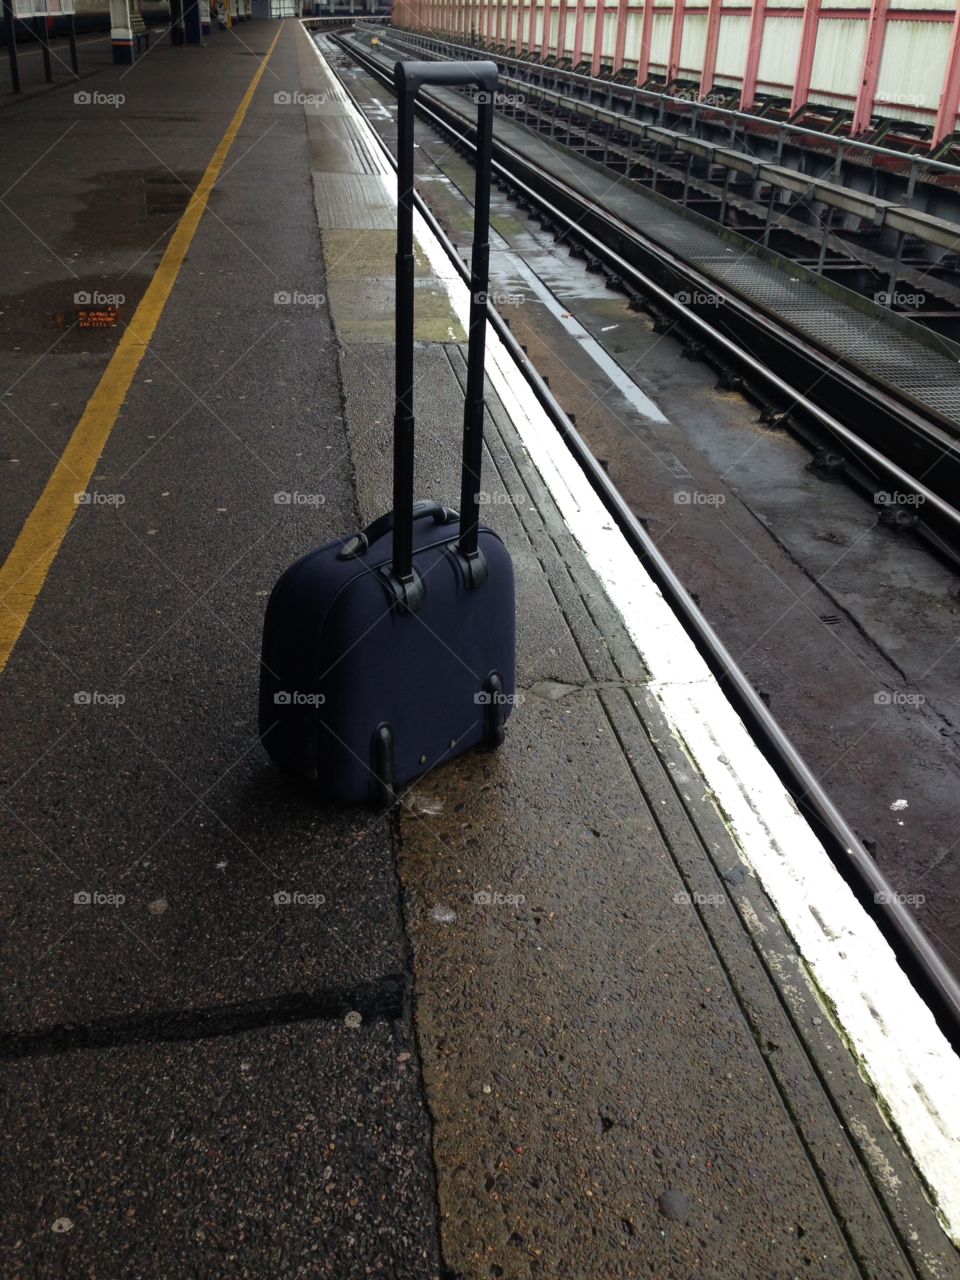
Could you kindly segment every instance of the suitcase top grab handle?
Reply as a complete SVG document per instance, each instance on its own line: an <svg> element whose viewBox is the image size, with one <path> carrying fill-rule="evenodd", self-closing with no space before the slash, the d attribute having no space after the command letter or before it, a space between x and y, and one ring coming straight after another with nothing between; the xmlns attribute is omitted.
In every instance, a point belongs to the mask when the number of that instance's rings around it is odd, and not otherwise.
<svg viewBox="0 0 960 1280"><path fill-rule="evenodd" d="M460 513L461 521L457 554L468 588L479 584L486 576L486 567L478 546L479 490L482 456L484 362L489 253L488 238L494 97L498 76L496 64L489 61L457 62L418 62L396 63L395 84L399 101L398 131L398 225L396 267L396 398L394 424L394 558L388 580L403 607L417 609L423 589L413 569L414 415L413 408L414 302L413 200L414 181L414 98L424 85L477 86L478 115L476 149L475 214L471 266L466 398L464 407Z"/></svg>

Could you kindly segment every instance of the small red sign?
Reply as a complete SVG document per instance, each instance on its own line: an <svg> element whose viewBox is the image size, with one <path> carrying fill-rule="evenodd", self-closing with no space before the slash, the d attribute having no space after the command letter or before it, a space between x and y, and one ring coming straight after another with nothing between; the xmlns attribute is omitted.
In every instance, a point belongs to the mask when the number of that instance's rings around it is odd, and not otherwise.
<svg viewBox="0 0 960 1280"><path fill-rule="evenodd" d="M116 327L118 323L119 308L115 306L103 306L78 308L77 314L80 328L85 329L94 328L98 329Z"/></svg>

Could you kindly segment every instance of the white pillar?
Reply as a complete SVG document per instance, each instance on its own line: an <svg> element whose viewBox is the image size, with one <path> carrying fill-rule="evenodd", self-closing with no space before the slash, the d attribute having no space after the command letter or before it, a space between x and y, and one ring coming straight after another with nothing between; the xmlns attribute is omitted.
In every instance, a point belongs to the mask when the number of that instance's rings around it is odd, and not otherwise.
<svg viewBox="0 0 960 1280"><path fill-rule="evenodd" d="M129 0L110 0L111 39L113 50L114 62L132 64L134 60L134 47Z"/></svg>

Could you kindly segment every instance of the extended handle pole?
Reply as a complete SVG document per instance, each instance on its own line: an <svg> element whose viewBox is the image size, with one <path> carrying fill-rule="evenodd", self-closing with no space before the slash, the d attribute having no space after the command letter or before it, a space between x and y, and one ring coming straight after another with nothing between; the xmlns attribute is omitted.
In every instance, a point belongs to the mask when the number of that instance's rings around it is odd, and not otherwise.
<svg viewBox="0 0 960 1280"><path fill-rule="evenodd" d="M422 587L413 568L414 416L413 407L414 357L414 100L421 85L475 85L478 90L478 140L473 249L471 259L471 286L467 388L465 397L461 483L461 530L457 549L469 585L477 585L485 575L485 566L478 548L479 496L482 448L486 299L489 264L489 212L494 100L498 73L494 62L441 63L416 62L395 64L395 82L398 98L398 197L396 275L396 326L393 509L393 561L388 577L398 598L407 609L415 609L422 598Z"/></svg>
<svg viewBox="0 0 960 1280"><path fill-rule="evenodd" d="M484 375L487 299L489 272L489 218L494 90L478 92L479 109L478 113L473 247L471 255L468 366L464 413L460 511L461 515L460 554L470 564L478 557L479 494L482 460L484 400Z"/></svg>
<svg viewBox="0 0 960 1280"><path fill-rule="evenodd" d="M414 98L417 87L408 88L398 76L400 86L398 124L398 223L396 265L396 318L394 452L393 498L394 518L393 567L395 576L404 586L412 581L414 454L415 422L413 408L414 306L413 190L414 182Z"/></svg>

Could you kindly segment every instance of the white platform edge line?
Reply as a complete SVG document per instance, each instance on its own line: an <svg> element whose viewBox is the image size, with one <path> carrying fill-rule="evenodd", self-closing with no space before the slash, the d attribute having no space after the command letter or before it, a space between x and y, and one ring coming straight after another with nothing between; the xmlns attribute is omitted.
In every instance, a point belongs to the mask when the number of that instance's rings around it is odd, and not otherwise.
<svg viewBox="0 0 960 1280"><path fill-rule="evenodd" d="M720 689L693 644L600 501L497 336L489 332L486 371L537 471L631 636L652 679L650 689L670 727L696 763L742 853L774 905L882 1101L932 1195L941 1221L954 1244L960 1245L960 1063L929 1010L898 965L891 948L856 899ZM416 238L467 331L469 292L419 213L414 214ZM387 188L396 200L395 179L367 122L348 99L347 109L368 136ZM328 77L335 79L316 43L307 36Z"/></svg>

